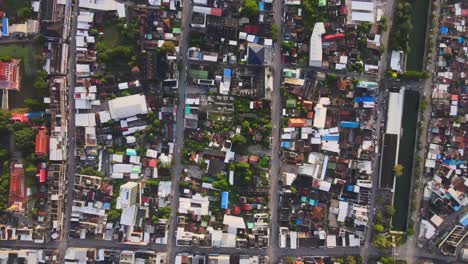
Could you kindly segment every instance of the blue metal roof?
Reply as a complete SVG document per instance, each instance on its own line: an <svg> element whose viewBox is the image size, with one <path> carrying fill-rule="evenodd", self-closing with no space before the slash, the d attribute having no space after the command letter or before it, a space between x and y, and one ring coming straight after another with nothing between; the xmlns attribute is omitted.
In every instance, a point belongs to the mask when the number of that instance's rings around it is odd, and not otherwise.
<svg viewBox="0 0 468 264"><path fill-rule="evenodd" d="M468 226L468 213L464 213L466 214L461 218L459 222L465 227Z"/></svg>
<svg viewBox="0 0 468 264"><path fill-rule="evenodd" d="M226 77L230 77L231 75L231 69L227 68L226 69L225 67L223 76Z"/></svg>
<svg viewBox="0 0 468 264"><path fill-rule="evenodd" d="M5 16L4 15L2 22L3 23L2 28L2 34L4 35L8 35L8 18Z"/></svg>
<svg viewBox="0 0 468 264"><path fill-rule="evenodd" d="M260 12L263 12L264 10L264 2L262 1L260 1L258 5L258 8Z"/></svg>
<svg viewBox="0 0 468 264"><path fill-rule="evenodd" d="M324 135L323 137L322 135L322 140L331 141L338 141L339 139L339 135Z"/></svg>
<svg viewBox="0 0 468 264"><path fill-rule="evenodd" d="M376 101L375 97L355 97L355 102L359 103L366 102L374 102Z"/></svg>
<svg viewBox="0 0 468 264"><path fill-rule="evenodd" d="M228 199L229 197L229 193L227 192L222 192L221 195L221 208L223 209L227 209L228 207L228 203L229 203Z"/></svg>
<svg viewBox="0 0 468 264"><path fill-rule="evenodd" d="M342 121L341 123L340 121L340 127L345 128L359 128L359 123L357 122Z"/></svg>
<svg viewBox="0 0 468 264"><path fill-rule="evenodd" d="M443 34L448 34L448 27L443 26L442 28L441 26L440 33Z"/></svg>
<svg viewBox="0 0 468 264"><path fill-rule="evenodd" d="M135 149L131 149L130 148L126 149L126 155L131 156L137 156L136 150Z"/></svg>

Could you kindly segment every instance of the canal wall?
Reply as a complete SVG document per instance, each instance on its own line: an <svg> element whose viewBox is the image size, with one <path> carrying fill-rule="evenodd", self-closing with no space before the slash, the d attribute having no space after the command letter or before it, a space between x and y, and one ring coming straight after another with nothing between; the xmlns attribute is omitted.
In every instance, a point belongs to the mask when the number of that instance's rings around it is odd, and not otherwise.
<svg viewBox="0 0 468 264"><path fill-rule="evenodd" d="M415 91L407 90L405 94L403 110L404 115L402 121L402 133L399 144L400 145L398 157L398 163L404 167L403 174L402 176L397 177L395 186L394 199L393 204L396 211L392 219L392 226L395 231L406 231L408 220L408 211L410 199L413 172L414 152L416 140L416 135L418 122L419 104L420 97L419 92Z"/></svg>
<svg viewBox="0 0 468 264"><path fill-rule="evenodd" d="M423 67L425 58L426 44L426 38L427 28L430 27L430 23L428 23L428 14L432 0L415 0L412 5L413 7L413 12L411 20L413 27L412 31L409 37L409 46L410 50L407 56L406 65L406 70L423 71Z"/></svg>

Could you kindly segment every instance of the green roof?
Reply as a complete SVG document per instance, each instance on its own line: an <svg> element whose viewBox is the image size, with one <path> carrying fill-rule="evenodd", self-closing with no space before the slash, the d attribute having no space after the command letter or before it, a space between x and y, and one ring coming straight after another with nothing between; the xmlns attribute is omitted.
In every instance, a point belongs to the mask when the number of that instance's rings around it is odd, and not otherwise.
<svg viewBox="0 0 468 264"><path fill-rule="evenodd" d="M319 4L320 8L321 6L325 6L326 4L326 0L319 0Z"/></svg>
<svg viewBox="0 0 468 264"><path fill-rule="evenodd" d="M291 71L284 71L283 74L284 77L293 78L295 77L295 72Z"/></svg>
<svg viewBox="0 0 468 264"><path fill-rule="evenodd" d="M131 170L131 173L140 173L141 171L141 166L139 165L137 166L133 166Z"/></svg>
<svg viewBox="0 0 468 264"><path fill-rule="evenodd" d="M332 170L336 169L337 165L337 164L332 162L328 162L327 167L327 169L334 169Z"/></svg>
<svg viewBox="0 0 468 264"><path fill-rule="evenodd" d="M295 108L297 103L295 99L290 99L286 101L286 104L287 108Z"/></svg>
<svg viewBox="0 0 468 264"><path fill-rule="evenodd" d="M172 33L175 34L180 34L181 33L181 29L179 28L173 28Z"/></svg>
<svg viewBox="0 0 468 264"><path fill-rule="evenodd" d="M200 70L191 70L189 71L189 75L191 78L198 79L208 79L208 75L209 75L208 71Z"/></svg>

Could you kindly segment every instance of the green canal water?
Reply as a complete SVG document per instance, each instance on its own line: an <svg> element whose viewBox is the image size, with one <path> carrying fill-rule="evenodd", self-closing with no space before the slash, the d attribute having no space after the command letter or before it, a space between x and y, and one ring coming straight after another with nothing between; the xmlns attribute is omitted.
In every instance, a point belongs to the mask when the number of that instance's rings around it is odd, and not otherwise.
<svg viewBox="0 0 468 264"><path fill-rule="evenodd" d="M409 37L409 43L410 51L407 56L406 70L423 71L423 61L425 54L425 46L426 32L428 24L427 18L428 10L430 6L430 0L413 0L413 11L412 20L413 30Z"/></svg>
<svg viewBox="0 0 468 264"><path fill-rule="evenodd" d="M398 160L399 164L403 165L404 169L403 175L397 178L396 182L394 198L394 205L396 212L392 219L393 230L400 231L406 231L410 195L412 191L411 186L412 172L414 155L415 139L417 127L418 112L419 104L419 93L414 91L405 91L404 104L402 122L402 129L403 131L400 140Z"/></svg>

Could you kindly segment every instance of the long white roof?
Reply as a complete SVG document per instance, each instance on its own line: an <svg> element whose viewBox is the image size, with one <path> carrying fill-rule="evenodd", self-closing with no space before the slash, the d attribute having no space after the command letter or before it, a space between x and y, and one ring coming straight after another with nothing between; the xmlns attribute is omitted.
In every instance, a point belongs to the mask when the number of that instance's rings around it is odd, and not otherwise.
<svg viewBox="0 0 468 264"><path fill-rule="evenodd" d="M309 61L309 66L317 67L321 67L322 65L322 40L321 36L326 32L325 29L324 24L323 22L319 22L314 25L313 33L312 33L310 42Z"/></svg>
<svg viewBox="0 0 468 264"><path fill-rule="evenodd" d="M371 12L366 12L352 11L352 21L372 22L374 22L375 14Z"/></svg>
<svg viewBox="0 0 468 264"><path fill-rule="evenodd" d="M353 10L357 10L370 11L374 10L374 3L372 2L356 1L352 1L351 4L351 9Z"/></svg>
<svg viewBox="0 0 468 264"><path fill-rule="evenodd" d="M85 8L94 10L109 11L113 11L113 10L117 11L118 16L120 17L124 17L126 16L126 12L125 5L114 0L80 0L79 3L79 7L81 8Z"/></svg>
<svg viewBox="0 0 468 264"><path fill-rule="evenodd" d="M389 106L387 116L386 134L400 135L403 107L404 97L404 93L403 89L398 93L393 92L389 93Z"/></svg>
<svg viewBox="0 0 468 264"><path fill-rule="evenodd" d="M109 111L112 119L117 120L133 116L140 114L148 114L148 109L145 96L141 94L135 94L137 95L132 95L118 98L108 101L109 107Z"/></svg>

